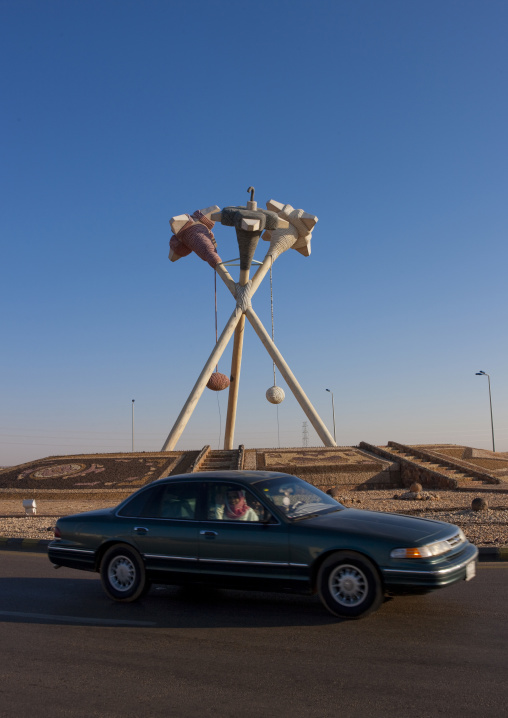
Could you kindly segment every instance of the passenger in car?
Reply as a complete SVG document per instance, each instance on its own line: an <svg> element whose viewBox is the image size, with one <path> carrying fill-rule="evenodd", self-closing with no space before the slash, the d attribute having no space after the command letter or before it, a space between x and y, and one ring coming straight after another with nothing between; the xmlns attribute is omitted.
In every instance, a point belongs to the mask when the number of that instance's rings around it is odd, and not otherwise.
<svg viewBox="0 0 508 718"><path fill-rule="evenodd" d="M259 521L259 515L247 504L244 491L240 490L227 490L224 504L216 508L216 518L222 520L232 520L255 521Z"/></svg>

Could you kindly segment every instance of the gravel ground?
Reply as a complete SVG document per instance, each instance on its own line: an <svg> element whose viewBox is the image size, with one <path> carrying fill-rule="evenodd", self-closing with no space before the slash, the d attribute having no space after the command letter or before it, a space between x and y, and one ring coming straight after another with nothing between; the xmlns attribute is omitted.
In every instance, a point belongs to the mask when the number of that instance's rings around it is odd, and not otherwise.
<svg viewBox="0 0 508 718"><path fill-rule="evenodd" d="M394 491L363 491L346 494L338 498L348 507L414 515L426 518L433 518L452 523L461 527L470 541L479 546L508 546L508 493L482 493L481 497L488 501L488 510L475 512L471 510L471 503L476 494L467 492L435 491L422 494L425 498L420 500L394 499ZM106 503L94 500L59 501L45 500L37 500L37 516L25 516L20 500L0 500L0 536L39 539L51 539L53 535L53 527L58 517L65 515L112 506L110 501ZM404 490L399 490L398 495L404 494Z"/></svg>

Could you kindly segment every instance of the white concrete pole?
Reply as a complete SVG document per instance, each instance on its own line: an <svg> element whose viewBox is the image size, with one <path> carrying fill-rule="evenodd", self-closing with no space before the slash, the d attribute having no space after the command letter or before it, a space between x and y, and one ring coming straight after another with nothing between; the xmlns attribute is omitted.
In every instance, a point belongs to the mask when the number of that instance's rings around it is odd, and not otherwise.
<svg viewBox="0 0 508 718"><path fill-rule="evenodd" d="M246 315L289 387L325 446L336 446L336 442L319 416L274 343L251 306L246 312ZM252 281L252 296L269 270L272 262L271 257L267 255L255 274ZM224 269L224 273L219 273L232 293L234 294L231 278L228 272ZM232 448L232 446L224 448Z"/></svg>
<svg viewBox="0 0 508 718"><path fill-rule="evenodd" d="M265 276L269 271L273 263L271 255L267 254L264 259L261 265L259 265L253 277L251 287L251 297L256 292Z"/></svg>
<svg viewBox="0 0 508 718"><path fill-rule="evenodd" d="M224 440L224 450L231 450L233 447L239 386L245 324L245 316L243 313L235 329L229 389L228 396L228 402ZM246 285L249 279L249 269L240 271L240 286Z"/></svg>
<svg viewBox="0 0 508 718"><path fill-rule="evenodd" d="M221 263L215 266L215 270L220 277L221 277L233 296L235 296L236 285L234 281L226 267Z"/></svg>
<svg viewBox="0 0 508 718"><path fill-rule="evenodd" d="M284 379L325 446L336 446L336 443L296 379L292 372L254 311L251 306L246 312L246 316L276 365Z"/></svg>
<svg viewBox="0 0 508 718"><path fill-rule="evenodd" d="M201 373L162 448L162 451L170 451L174 449L178 440L186 426L213 371L224 351L240 320L243 316L240 308L235 308L219 339L207 361Z"/></svg>

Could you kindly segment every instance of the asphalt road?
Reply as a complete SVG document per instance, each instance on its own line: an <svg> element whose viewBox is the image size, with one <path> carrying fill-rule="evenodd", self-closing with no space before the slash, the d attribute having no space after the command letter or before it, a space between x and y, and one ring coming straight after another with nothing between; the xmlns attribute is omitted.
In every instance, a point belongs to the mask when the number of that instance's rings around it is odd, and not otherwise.
<svg viewBox="0 0 508 718"><path fill-rule="evenodd" d="M360 621L341 622L328 615L316 598L224 591L190 592L175 588L153 587L147 597L137 604L114 604L104 596L98 576L63 568L55 572L45 555L2 551L0 555L0 718L41 717L103 718L217 716L225 717L276 716L411 718L507 716L508 688L505 680L508 651L508 563L480 563L476 579L421 597L400 597L385 603L376 615Z"/></svg>

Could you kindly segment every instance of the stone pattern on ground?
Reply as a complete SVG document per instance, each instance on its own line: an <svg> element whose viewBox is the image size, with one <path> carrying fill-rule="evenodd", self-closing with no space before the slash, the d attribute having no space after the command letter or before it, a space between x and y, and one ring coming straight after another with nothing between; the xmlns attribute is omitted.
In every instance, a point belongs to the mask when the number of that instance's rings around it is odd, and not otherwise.
<svg viewBox="0 0 508 718"><path fill-rule="evenodd" d="M176 451L167 452L79 455L48 457L19 466L0 470L0 495L7 491L14 495L27 492L24 498L36 497L47 491L64 492L67 499L72 493L86 491L90 493L109 491L112 496L118 497L119 492L130 492L160 477L191 471L200 451ZM314 447L247 449L243 452L245 469L279 471L296 474L326 491L335 486L345 490L366 490L397 489L409 485L409 475L406 469L403 480L401 473L401 458L395 453L392 457L385 452L375 453L377 449L368 445L364 447ZM446 456L448 462L469 463L476 457L479 461L495 461L497 466L508 466L508 456L466 447L443 445L422 446L428 456ZM450 479L443 475L426 484L425 488L450 488ZM442 474L457 475L448 468L438 467ZM415 480L421 480L421 467L416 466ZM459 457L469 456L467 462Z"/></svg>
<svg viewBox="0 0 508 718"><path fill-rule="evenodd" d="M377 489L390 488L399 485L399 468L396 462L389 461L354 447L324 448L320 447L271 449L245 449L244 468L271 471L278 471L297 475L324 490L332 486L342 486L349 489L362 485L367 489L371 485Z"/></svg>
<svg viewBox="0 0 508 718"><path fill-rule="evenodd" d="M162 476L168 475L182 456L182 452L167 452L163 454L147 454L133 453L129 454L77 455L50 457L0 471L0 489L25 490L29 493L48 489L69 490L131 489L132 491Z"/></svg>
<svg viewBox="0 0 508 718"><path fill-rule="evenodd" d="M424 491L425 497L405 497L404 501L395 498L396 492L408 487L401 482L400 468L396 460L391 461L355 447L340 447L334 448L311 447L276 449L245 449L243 469L263 469L297 474L326 491L335 488L339 501L350 507L416 515L448 521L461 526L470 540L478 545L508 546L508 491L500 485L495 493L485 486L476 488L488 503L487 511L471 511L471 501L476 495L472 489L457 491L438 490ZM46 539L52 538L52 527L58 516L106 507L114 506L138 488L160 477L189 472L200 451L176 451L167 452L79 455L50 457L0 471L0 536ZM459 446L442 444L420 447L458 462L495 461L497 466L508 466L508 454L500 454ZM37 498L37 516L25 516L21 501L26 498Z"/></svg>

